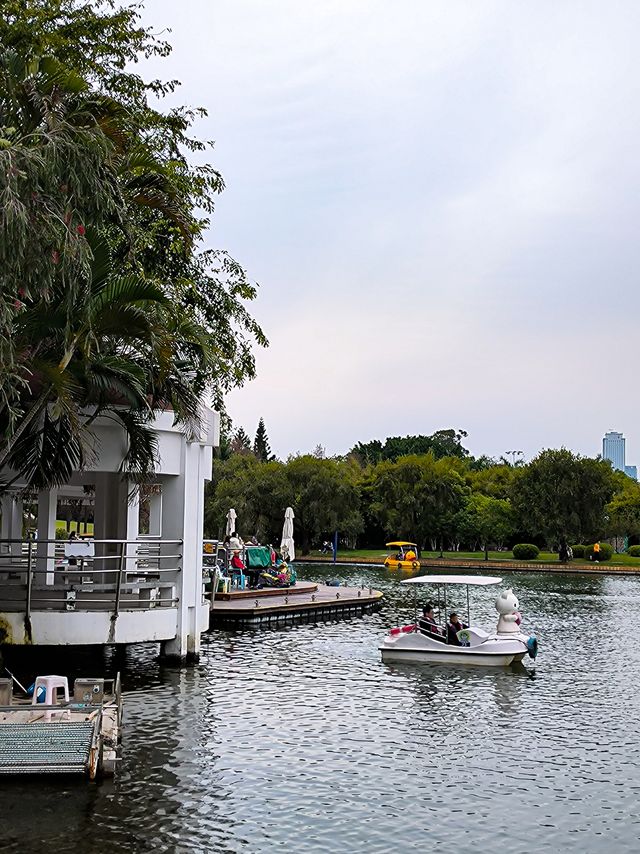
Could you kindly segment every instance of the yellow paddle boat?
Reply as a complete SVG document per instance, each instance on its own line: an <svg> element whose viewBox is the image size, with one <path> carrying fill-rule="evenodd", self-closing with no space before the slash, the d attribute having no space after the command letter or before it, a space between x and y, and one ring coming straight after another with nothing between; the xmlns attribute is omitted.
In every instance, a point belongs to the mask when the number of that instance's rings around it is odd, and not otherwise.
<svg viewBox="0 0 640 854"><path fill-rule="evenodd" d="M384 562L385 566L391 569L414 569L419 568L420 564L418 558L418 549L416 544L403 541L385 543L387 548L393 548L397 550L395 553L387 556Z"/></svg>

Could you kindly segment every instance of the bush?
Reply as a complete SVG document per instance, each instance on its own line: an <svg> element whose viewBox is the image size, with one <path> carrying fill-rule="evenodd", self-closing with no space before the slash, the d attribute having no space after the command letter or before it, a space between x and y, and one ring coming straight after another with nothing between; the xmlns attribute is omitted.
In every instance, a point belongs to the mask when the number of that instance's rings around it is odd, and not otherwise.
<svg viewBox="0 0 640 854"><path fill-rule="evenodd" d="M540 550L535 544L518 544L513 547L513 557L519 560L532 560L538 557Z"/></svg>
<svg viewBox="0 0 640 854"><path fill-rule="evenodd" d="M610 561L614 553L613 547L607 543L600 543L600 551L598 557L599 562ZM590 545L585 547L584 557L588 560L593 560L594 550L593 552L594 546Z"/></svg>
<svg viewBox="0 0 640 854"><path fill-rule="evenodd" d="M632 557L640 557L640 545L632 545L634 546L630 546L627 550L627 554Z"/></svg>
<svg viewBox="0 0 640 854"><path fill-rule="evenodd" d="M573 557L582 559L585 555L586 546L582 544L571 545L571 549L573 553Z"/></svg>

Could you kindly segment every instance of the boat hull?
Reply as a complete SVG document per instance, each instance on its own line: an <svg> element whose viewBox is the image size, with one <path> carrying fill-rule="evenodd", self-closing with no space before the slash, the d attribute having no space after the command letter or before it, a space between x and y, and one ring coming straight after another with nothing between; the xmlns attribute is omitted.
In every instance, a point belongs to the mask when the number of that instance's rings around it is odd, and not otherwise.
<svg viewBox="0 0 640 854"><path fill-rule="evenodd" d="M465 665L489 667L504 667L523 660L528 651L528 637L520 634L508 635L489 635L476 630L470 646L457 646L445 643L441 640L421 631L409 631L405 629L398 633L387 635L379 648L383 662L405 662Z"/></svg>
<svg viewBox="0 0 640 854"><path fill-rule="evenodd" d="M391 650L380 647L382 662L392 662L431 663L491 667L505 667L517 662L521 662L526 655L526 651L519 653L501 654L497 653L485 654L480 653L461 655L446 649L442 653L431 651L407 650Z"/></svg>
<svg viewBox="0 0 640 854"><path fill-rule="evenodd" d="M414 569L418 569L420 565L419 561L415 560L409 561L400 561L393 559L387 559L384 564L387 568L392 569L410 570Z"/></svg>

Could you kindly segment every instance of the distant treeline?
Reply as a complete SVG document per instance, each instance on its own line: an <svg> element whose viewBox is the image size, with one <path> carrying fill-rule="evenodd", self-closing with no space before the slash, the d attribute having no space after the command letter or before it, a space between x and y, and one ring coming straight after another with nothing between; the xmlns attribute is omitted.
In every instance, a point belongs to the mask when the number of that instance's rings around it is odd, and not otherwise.
<svg viewBox="0 0 640 854"><path fill-rule="evenodd" d="M256 534L262 542L278 542L286 506L292 506L295 513L295 538L304 554L338 530L343 546L376 548L395 537L417 542L420 548L471 549L509 547L516 542L532 542L548 548L616 536L640 536L640 484L613 470L607 461L575 455L566 449L543 451L528 464L474 457L462 446L465 431L441 430L430 436L399 437L357 445L344 457L326 458L320 445L313 454L294 456L284 462L256 454L247 441L232 451L228 442L223 448L224 459L216 458L206 504L206 535L221 536L228 508L236 509L240 531L245 536ZM268 449L264 423L260 429Z"/></svg>

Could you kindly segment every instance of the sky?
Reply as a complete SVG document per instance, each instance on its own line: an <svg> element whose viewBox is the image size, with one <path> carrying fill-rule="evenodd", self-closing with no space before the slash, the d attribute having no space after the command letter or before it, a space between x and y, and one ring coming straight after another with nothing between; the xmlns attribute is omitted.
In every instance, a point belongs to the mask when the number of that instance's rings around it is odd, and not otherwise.
<svg viewBox="0 0 640 854"><path fill-rule="evenodd" d="M344 453L358 441L461 427L469 433L465 445L476 455L522 450L528 460L542 448L564 446L585 454L599 454L603 432L617 429L627 436L627 463L640 463L640 397L638 390L640 163L637 147L640 118L640 5L636 2L461 0L146 0L145 21L158 31L171 28L172 56L152 62L152 74L183 82L175 101L209 109L196 132L217 142L211 159L228 185L217 205L207 245L228 250L261 287L251 310L271 341L268 349L256 352L258 378L227 396L229 415L253 437L259 417L264 417L272 450L282 457L323 445L328 454Z"/></svg>

